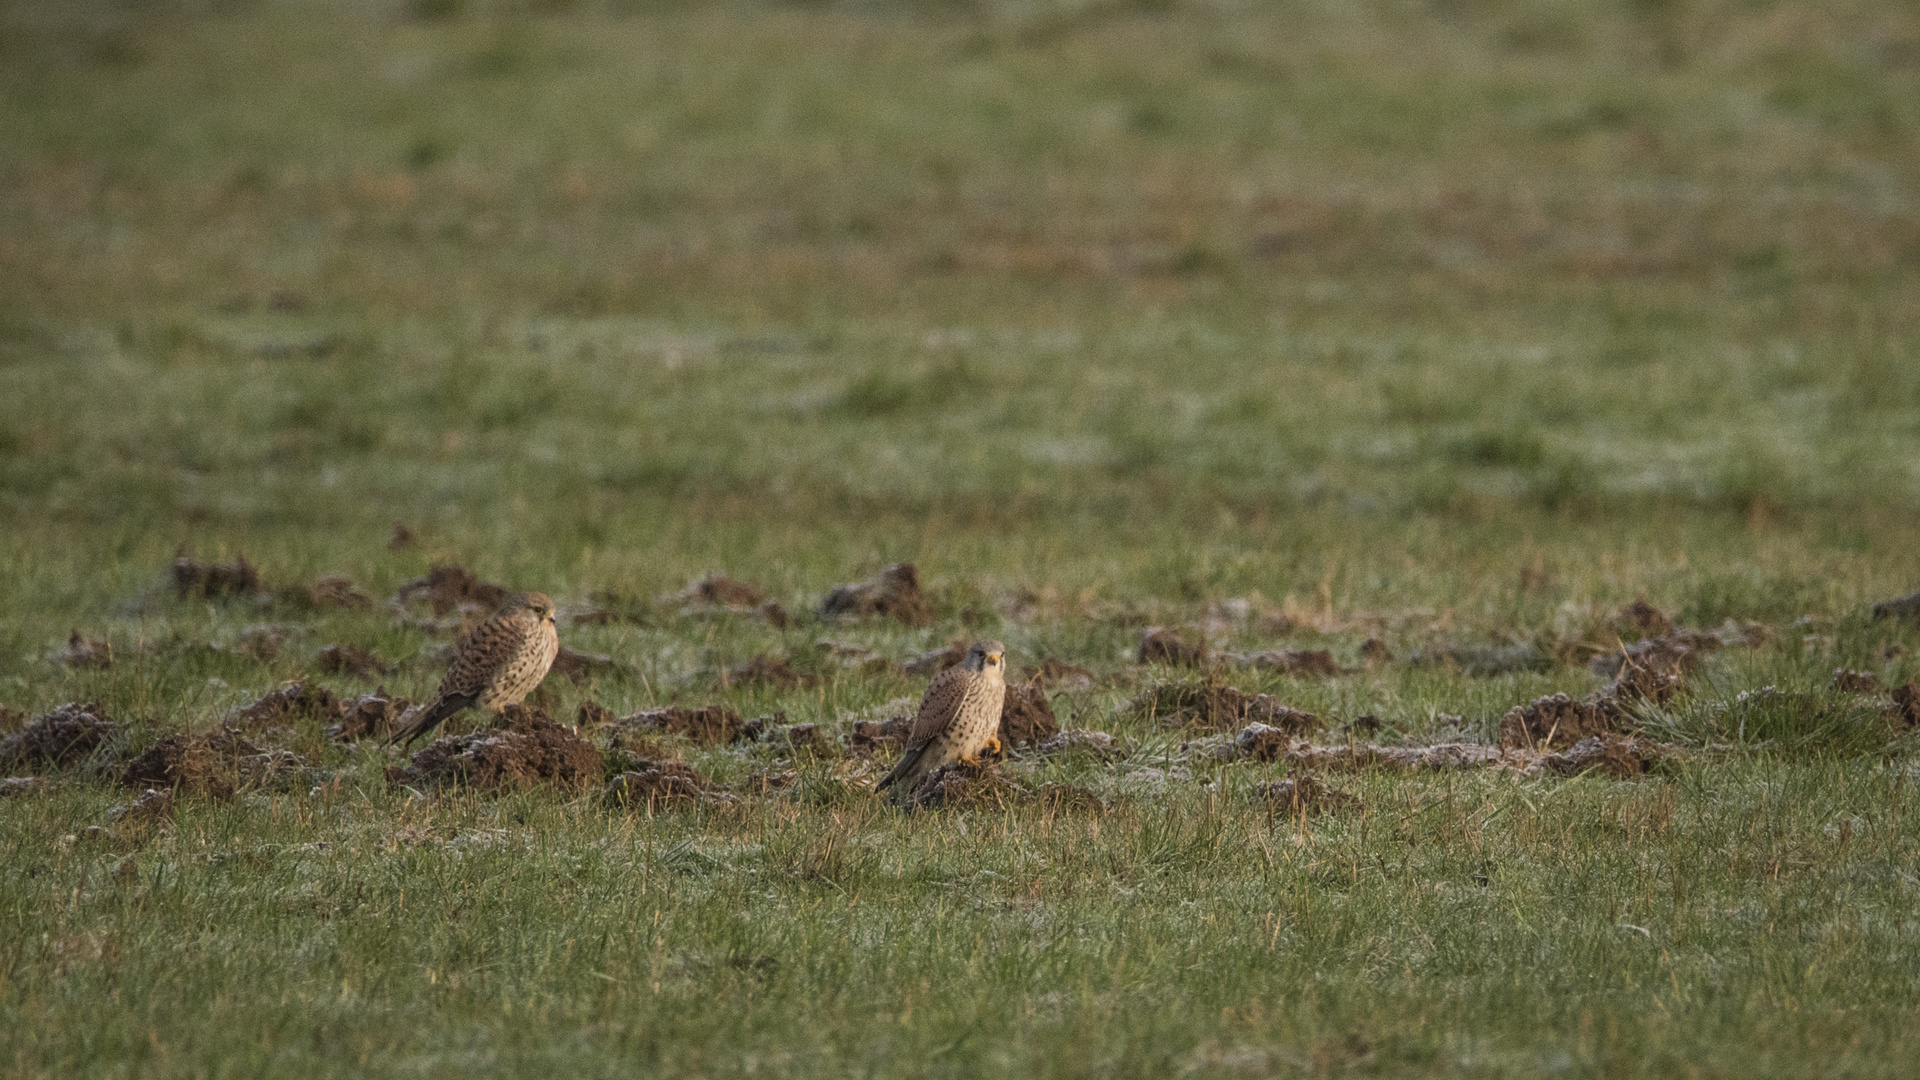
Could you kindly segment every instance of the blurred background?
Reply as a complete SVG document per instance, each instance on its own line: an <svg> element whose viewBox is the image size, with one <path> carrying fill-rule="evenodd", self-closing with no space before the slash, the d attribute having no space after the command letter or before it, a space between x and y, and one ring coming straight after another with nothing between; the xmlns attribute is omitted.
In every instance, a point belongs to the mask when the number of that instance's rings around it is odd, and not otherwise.
<svg viewBox="0 0 1920 1080"><path fill-rule="evenodd" d="M707 565L741 563L791 584L892 557L938 557L954 567L1209 590L1319 583L1336 548L1349 564L1453 563L1507 579L1543 549L1764 563L1889 587L1916 569L1907 548L1920 489L1920 142L1920 12L1901 0L975 0L684 0L84 0L0 4L0 492L16 567L153 569L179 543L338 569L404 519L454 555L565 583L620 576L668 585Z"/></svg>

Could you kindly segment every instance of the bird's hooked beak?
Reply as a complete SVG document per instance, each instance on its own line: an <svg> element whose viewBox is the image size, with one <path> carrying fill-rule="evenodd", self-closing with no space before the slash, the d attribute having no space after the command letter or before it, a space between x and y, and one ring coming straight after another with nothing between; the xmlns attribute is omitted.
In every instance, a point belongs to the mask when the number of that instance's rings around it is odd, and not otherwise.
<svg viewBox="0 0 1920 1080"><path fill-rule="evenodd" d="M990 664L1000 664L1003 660L1003 653L995 651L987 654L987 659Z"/></svg>

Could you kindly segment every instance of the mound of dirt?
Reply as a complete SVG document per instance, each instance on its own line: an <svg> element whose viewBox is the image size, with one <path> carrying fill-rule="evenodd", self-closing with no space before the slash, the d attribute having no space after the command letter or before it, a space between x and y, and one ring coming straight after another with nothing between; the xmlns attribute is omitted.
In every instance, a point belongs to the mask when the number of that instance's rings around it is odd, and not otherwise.
<svg viewBox="0 0 1920 1080"><path fill-rule="evenodd" d="M585 699L579 704L576 715L576 725L580 728L591 729L616 722L618 717L612 710L591 699Z"/></svg>
<svg viewBox="0 0 1920 1080"><path fill-rule="evenodd" d="M1521 748L1545 750L1571 746L1586 738L1612 730L1612 713L1601 705L1575 701L1562 692L1511 709L1503 717L1499 725L1498 745L1505 748Z"/></svg>
<svg viewBox="0 0 1920 1080"><path fill-rule="evenodd" d="M358 678L368 678L393 672L393 666L384 662L371 650L351 644L331 644L322 647L316 659L316 667L320 672L328 674L343 674Z"/></svg>
<svg viewBox="0 0 1920 1080"><path fill-rule="evenodd" d="M893 618L909 626L924 626L934 621L933 613L920 587L917 569L913 563L899 563L887 567L876 574L861 581L837 586L828 593L821 605L821 614L825 616L850 616L863 617L877 615Z"/></svg>
<svg viewBox="0 0 1920 1080"><path fill-rule="evenodd" d="M1895 716L1909 728L1920 728L1920 684L1910 681L1904 685L1893 690L1891 696ZM4 755L0 753L0 760L4 760Z"/></svg>
<svg viewBox="0 0 1920 1080"><path fill-rule="evenodd" d="M327 734L332 740L346 742L369 738L389 739L398 728L404 715L413 705L407 699L390 697L385 688L380 686L374 693L352 699L343 705L343 720L328 728Z"/></svg>
<svg viewBox="0 0 1920 1080"><path fill-rule="evenodd" d="M794 754L810 754L817 757L831 756L835 748L820 732L817 725L812 723L801 723L775 730L769 740L772 744ZM780 721L784 721L784 714L776 714Z"/></svg>
<svg viewBox="0 0 1920 1080"><path fill-rule="evenodd" d="M1395 659L1393 652L1382 639L1375 637L1369 637L1361 644L1360 653L1362 659L1369 664L1390 663Z"/></svg>
<svg viewBox="0 0 1920 1080"><path fill-rule="evenodd" d="M743 612L758 608L767 602L766 592L756 587L736 580L723 574L709 576L694 583L673 598L682 605L710 605Z"/></svg>
<svg viewBox="0 0 1920 1080"><path fill-rule="evenodd" d="M1234 757L1266 762L1277 760L1291 748L1293 740L1289 734L1279 728L1263 723L1250 723L1235 736L1230 753Z"/></svg>
<svg viewBox="0 0 1920 1080"><path fill-rule="evenodd" d="M745 663L722 671L717 683L723 688L734 686L768 686L784 690L790 690L812 685L814 680L795 671L786 659L761 652Z"/></svg>
<svg viewBox="0 0 1920 1080"><path fill-rule="evenodd" d="M944 808L969 809L1013 805L1028 801L1032 794L1003 775L993 763L975 766L955 764L937 769L925 776L909 797L908 805L918 808Z"/></svg>
<svg viewBox="0 0 1920 1080"><path fill-rule="evenodd" d="M1920 620L1920 591L1910 595L1877 603L1872 607L1872 614L1877 619L1888 619L1900 621L1913 620Z"/></svg>
<svg viewBox="0 0 1920 1080"><path fill-rule="evenodd" d="M1868 671L1856 671L1839 667L1832 672L1831 688L1839 693L1860 694L1876 693L1880 688L1880 681L1875 673Z"/></svg>
<svg viewBox="0 0 1920 1080"><path fill-rule="evenodd" d="M998 731L1004 749L1009 751L1018 746L1035 746L1058 734L1059 728L1046 694L1042 689L1028 684L1011 683L1006 686L1005 698Z"/></svg>
<svg viewBox="0 0 1920 1080"><path fill-rule="evenodd" d="M266 727L308 720L324 723L339 722L346 712L346 708L330 690L322 686L294 682L265 695L236 713L232 721L244 730L257 731Z"/></svg>
<svg viewBox="0 0 1920 1080"><path fill-rule="evenodd" d="M906 716L896 716L880 722L866 721L855 721L848 737L848 752L860 757L870 757L881 748L896 750L903 748L912 728L913 718Z"/></svg>
<svg viewBox="0 0 1920 1080"><path fill-rule="evenodd" d="M236 651L258 662L265 663L278 657L289 635L289 628L279 624L266 624L248 627L242 633L236 646Z"/></svg>
<svg viewBox="0 0 1920 1080"><path fill-rule="evenodd" d="M1154 626L1144 631L1136 653L1136 662L1140 664L1164 664L1173 666L1198 667L1208 658L1208 649L1204 639L1194 641L1170 629Z"/></svg>
<svg viewBox="0 0 1920 1080"><path fill-rule="evenodd" d="M389 550L394 551L408 550L416 545L416 537L412 530L403 523L395 522L392 527L387 544Z"/></svg>
<svg viewBox="0 0 1920 1080"><path fill-rule="evenodd" d="M77 629L70 632L67 648L53 657L64 666L79 668L102 669L112 666L113 652L111 644L105 641L86 638Z"/></svg>
<svg viewBox="0 0 1920 1080"><path fill-rule="evenodd" d="M491 611L499 607L510 592L504 586L483 581L471 570L459 565L442 565L431 568L426 576L406 583L396 593L395 600L403 605L418 599L426 600L437 617L466 605L473 605Z"/></svg>
<svg viewBox="0 0 1920 1080"><path fill-rule="evenodd" d="M1642 701L1657 705L1668 703L1698 667L1698 650L1711 644L1703 636L1683 631L1663 637L1650 638L1598 656L1590 663L1591 671L1614 680L1601 693L1626 706Z"/></svg>
<svg viewBox="0 0 1920 1080"><path fill-rule="evenodd" d="M388 770L388 782L429 787L463 786L478 790L524 789L544 782L574 788L602 782L606 768L600 751L537 709L511 705L503 711L491 730L467 735L442 737L415 755L408 767Z"/></svg>
<svg viewBox="0 0 1920 1080"><path fill-rule="evenodd" d="M191 558L182 547L177 553L172 568L173 581L179 598L183 600L194 598L215 599L232 596L250 596L264 591L258 571L241 556L234 564L224 565L203 563Z"/></svg>
<svg viewBox="0 0 1920 1080"><path fill-rule="evenodd" d="M262 750L235 731L223 728L201 733L171 735L159 741L143 753L128 762L120 781L126 787L163 787L178 791L197 791L225 801L243 786L258 786L297 776L307 763L291 752Z"/></svg>
<svg viewBox="0 0 1920 1080"><path fill-rule="evenodd" d="M1332 677L1340 674L1341 670L1329 650L1268 650L1235 658L1246 665L1263 669L1276 670L1297 677L1309 678Z"/></svg>
<svg viewBox="0 0 1920 1080"><path fill-rule="evenodd" d="M736 797L713 787L694 769L678 761L646 761L612 779L602 793L602 800L607 806L618 809L643 809L649 812L659 809L682 808L700 805L730 804L738 801Z"/></svg>
<svg viewBox="0 0 1920 1080"><path fill-rule="evenodd" d="M619 665L610 656L580 652L563 645L558 651L551 668L552 672L561 674L577 685L583 683L600 674L614 670Z"/></svg>
<svg viewBox="0 0 1920 1080"><path fill-rule="evenodd" d="M1360 809L1362 802L1358 797L1330 785L1309 773L1256 784L1251 791L1251 797L1274 813L1290 816L1315 815Z"/></svg>
<svg viewBox="0 0 1920 1080"><path fill-rule="evenodd" d="M330 574L315 580L312 584L283 587L277 591L276 601L295 608L312 611L343 610L368 611L374 606L371 598L357 590L350 578Z"/></svg>
<svg viewBox="0 0 1920 1080"><path fill-rule="evenodd" d="M1478 744L1446 743L1421 747L1405 747L1359 744L1344 746L1325 746L1297 743L1283 755L1290 767L1300 770L1341 771L1372 767L1380 767L1407 770L1441 770L1509 765L1522 768L1537 759L1537 755Z"/></svg>
<svg viewBox="0 0 1920 1080"><path fill-rule="evenodd" d="M1118 758L1121 754L1121 749L1113 736L1107 732L1082 729L1066 729L1058 732L1035 747L1035 753L1043 758L1073 753L1084 753L1103 760Z"/></svg>
<svg viewBox="0 0 1920 1080"><path fill-rule="evenodd" d="M738 713L724 706L713 705L695 708L675 706L639 712L615 721L616 727L639 729L686 737L700 745L719 745L757 738L761 731L750 722L744 722Z"/></svg>
<svg viewBox="0 0 1920 1080"><path fill-rule="evenodd" d="M38 717L0 741L0 767L40 764L62 767L75 763L91 755L97 748L117 742L122 734L121 726L107 717L98 705L68 703Z"/></svg>
<svg viewBox="0 0 1920 1080"><path fill-rule="evenodd" d="M1302 734L1320 726L1320 717L1285 705L1270 695L1260 694L1250 695L1215 679L1197 682L1157 684L1132 702L1132 709L1157 718L1164 726L1219 731L1231 730L1249 723L1266 724L1290 735Z"/></svg>
<svg viewBox="0 0 1920 1080"><path fill-rule="evenodd" d="M1645 773L1661 755L1655 744L1644 740L1609 732L1581 739L1568 750L1542 757L1538 765L1545 770L1562 775L1576 775L1592 771L1615 777L1628 778Z"/></svg>
<svg viewBox="0 0 1920 1080"><path fill-rule="evenodd" d="M1662 637L1672 633L1676 625L1669 616L1642 598L1636 599L1609 618L1607 625L1619 635L1641 637Z"/></svg>
<svg viewBox="0 0 1920 1080"><path fill-rule="evenodd" d="M1096 682L1093 673L1087 669L1053 658L1047 658L1024 679L1028 685L1045 689L1091 690Z"/></svg>

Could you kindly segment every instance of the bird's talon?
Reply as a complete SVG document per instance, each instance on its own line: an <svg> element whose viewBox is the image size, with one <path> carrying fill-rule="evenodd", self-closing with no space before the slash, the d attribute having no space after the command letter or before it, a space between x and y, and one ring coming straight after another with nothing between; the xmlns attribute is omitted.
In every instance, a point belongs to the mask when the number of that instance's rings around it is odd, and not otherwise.
<svg viewBox="0 0 1920 1080"><path fill-rule="evenodd" d="M1003 756L1003 751L1002 744L999 738L996 736L988 738L987 745L990 749L993 756L998 757Z"/></svg>

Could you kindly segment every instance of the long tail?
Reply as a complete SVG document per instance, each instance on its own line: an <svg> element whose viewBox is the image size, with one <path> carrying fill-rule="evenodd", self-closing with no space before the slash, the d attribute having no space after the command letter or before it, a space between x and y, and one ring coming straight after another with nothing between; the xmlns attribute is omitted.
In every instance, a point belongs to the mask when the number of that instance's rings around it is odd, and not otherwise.
<svg viewBox="0 0 1920 1080"><path fill-rule="evenodd" d="M925 752L926 746L907 750L891 773L876 786L876 793L884 791L890 786L914 772Z"/></svg>
<svg viewBox="0 0 1920 1080"><path fill-rule="evenodd" d="M472 705L474 699L472 695L453 695L438 697L420 710L413 721L390 737L388 745L404 744L409 747L420 737L428 733L449 717Z"/></svg>

